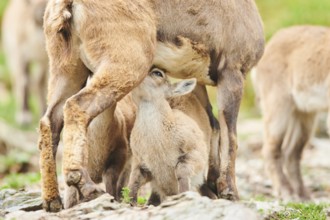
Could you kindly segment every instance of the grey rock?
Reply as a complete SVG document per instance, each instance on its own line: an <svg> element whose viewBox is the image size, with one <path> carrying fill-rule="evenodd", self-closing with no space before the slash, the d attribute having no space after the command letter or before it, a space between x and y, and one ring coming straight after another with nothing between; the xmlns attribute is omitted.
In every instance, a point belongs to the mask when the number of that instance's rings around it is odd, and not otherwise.
<svg viewBox="0 0 330 220"><path fill-rule="evenodd" d="M13 194L17 193L17 190L11 189L3 189L5 190L1 190L0 193L0 202L4 202L2 201L4 200L10 196L15 195Z"/></svg>
<svg viewBox="0 0 330 220"><path fill-rule="evenodd" d="M261 219L257 212L240 203L236 203L225 200L211 200L196 193L192 192L188 192L176 196L170 197L159 206L131 207L129 205L116 202L112 196L105 194L92 201L80 204L70 209L64 210L58 213L49 213L42 211L27 212L25 211L15 211L10 213L5 216L6 219L27 219L31 220L38 219L49 219L53 220L66 219L100 219L139 220L150 219L154 220L169 219L174 219L178 220L183 219L200 219L241 220L241 219L254 220Z"/></svg>
<svg viewBox="0 0 330 220"><path fill-rule="evenodd" d="M8 190L4 190L0 192L0 209L5 210L5 212L11 212L20 210L29 211L34 211L42 209L42 205L41 194L42 193L34 191L28 192L22 191Z"/></svg>

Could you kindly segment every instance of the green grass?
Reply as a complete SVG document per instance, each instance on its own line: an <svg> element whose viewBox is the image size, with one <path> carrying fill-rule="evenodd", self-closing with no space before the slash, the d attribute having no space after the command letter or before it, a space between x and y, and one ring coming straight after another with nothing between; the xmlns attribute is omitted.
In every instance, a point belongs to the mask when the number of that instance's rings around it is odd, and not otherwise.
<svg viewBox="0 0 330 220"><path fill-rule="evenodd" d="M146 204L147 202L147 198L143 197L141 197L139 196L137 200L137 204L140 206L142 206Z"/></svg>
<svg viewBox="0 0 330 220"><path fill-rule="evenodd" d="M324 210L327 207L329 207L329 204L324 204L304 203L288 203L283 211L272 214L269 219L274 220L295 220L293 219L302 220L326 220L326 214Z"/></svg>
<svg viewBox="0 0 330 220"><path fill-rule="evenodd" d="M256 201L265 202L271 200L269 198L262 194L259 194L255 195L253 199Z"/></svg>
<svg viewBox="0 0 330 220"><path fill-rule="evenodd" d="M132 198L129 196L130 190L128 187L124 187L121 192L122 198L122 202L127 204L131 204L132 202ZM137 201L137 205L139 206L143 206L147 203L147 199L146 197L142 197L138 196Z"/></svg>
<svg viewBox="0 0 330 220"><path fill-rule="evenodd" d="M5 189L11 188L16 189L21 189L33 184L39 183L41 178L39 171L38 173L14 173L9 174L4 177L1 181L0 190Z"/></svg>
<svg viewBox="0 0 330 220"><path fill-rule="evenodd" d="M29 153L23 152L18 152L17 150L13 150L8 153L9 154L4 155L0 155L0 162L1 160L0 167L0 173L4 173L13 172L18 169L25 164L28 164L31 156Z"/></svg>
<svg viewBox="0 0 330 220"><path fill-rule="evenodd" d="M269 39L277 30L281 28L299 24L329 25L330 25L330 1L326 0L319 0L315 1L309 0L275 0L256 0L261 15L264 22L265 32L266 38Z"/></svg>
<svg viewBox="0 0 330 220"><path fill-rule="evenodd" d="M31 109L33 115L33 119L32 123L26 126L22 127L16 122L15 117L16 111L17 111L15 99L14 100L13 95L10 91L8 99L0 99L0 118L17 128L19 128L25 130L35 130L37 123L39 120L39 114L40 114L37 103L36 98L37 97L31 97L29 100L29 105Z"/></svg>
<svg viewBox="0 0 330 220"><path fill-rule="evenodd" d="M9 94L9 95L8 99L2 100L0 100L0 118L4 119L7 122L12 125L16 125L15 118L15 113L16 109L15 105L15 101L12 95L13 94Z"/></svg>
<svg viewBox="0 0 330 220"><path fill-rule="evenodd" d="M1 20L3 13L3 12L5 8L5 7L7 4L8 0L1 0L0 3L0 22L2 19Z"/></svg>
<svg viewBox="0 0 330 220"><path fill-rule="evenodd" d="M130 204L132 202L132 198L129 196L130 190L128 187L123 187L121 192L122 198L122 202L128 204Z"/></svg>

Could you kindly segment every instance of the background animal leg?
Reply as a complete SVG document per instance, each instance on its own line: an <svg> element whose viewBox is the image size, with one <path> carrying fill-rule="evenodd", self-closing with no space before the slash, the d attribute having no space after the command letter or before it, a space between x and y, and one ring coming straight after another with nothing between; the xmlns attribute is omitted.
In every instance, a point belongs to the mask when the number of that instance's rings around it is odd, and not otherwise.
<svg viewBox="0 0 330 220"><path fill-rule="evenodd" d="M32 114L30 111L29 104L28 106L29 90L28 86L30 80L29 67L28 63L23 60L19 55L17 55L15 60L10 60L9 62L9 66L12 72L12 83L14 91L15 101L16 99L16 110L17 108L16 117L16 121L18 124L23 126L27 125L32 122Z"/></svg>
<svg viewBox="0 0 330 220"><path fill-rule="evenodd" d="M273 186L273 192L276 197L283 198L290 197L293 192L291 185L288 180L283 171L283 154L282 149L286 148L292 136L292 132L294 131L294 123L293 123L291 110L285 107L284 103L280 103L275 106L272 105L272 110L266 107L271 106L267 103L261 103L265 106L263 106L264 135L264 142L262 150L263 155L265 163L265 170L267 174L271 179ZM281 100L285 102L285 98Z"/></svg>
<svg viewBox="0 0 330 220"><path fill-rule="evenodd" d="M40 111L40 115L43 115L46 111L47 106L46 99L47 89L48 71L48 66L46 65L41 65L41 63L38 67L36 75L37 75L37 80L36 91L38 103Z"/></svg>
<svg viewBox="0 0 330 220"><path fill-rule="evenodd" d="M106 189L106 192L114 196L117 201L119 201L121 191L124 186L119 183L120 178L119 178L122 172L125 165L127 154L127 146L128 144L126 140L122 139L117 141L117 147L111 153L110 157L107 162L106 165L107 168L103 175L103 177Z"/></svg>
<svg viewBox="0 0 330 220"><path fill-rule="evenodd" d="M306 145L309 141L314 127L313 125L315 120L315 114L300 113L296 113L296 114L292 116L294 121L294 129L292 132L288 146L284 146L284 170L289 181L290 182L294 192L300 199L306 200L310 198L310 196L305 187L303 181L301 173L300 164L301 159L303 150Z"/></svg>

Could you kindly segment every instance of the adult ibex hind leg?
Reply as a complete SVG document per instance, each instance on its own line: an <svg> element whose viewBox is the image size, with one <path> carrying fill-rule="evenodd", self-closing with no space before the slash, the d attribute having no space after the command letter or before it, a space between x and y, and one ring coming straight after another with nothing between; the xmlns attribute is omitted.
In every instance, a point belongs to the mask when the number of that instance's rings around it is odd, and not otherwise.
<svg viewBox="0 0 330 220"><path fill-rule="evenodd" d="M59 50L59 54L53 54L52 61L59 61L52 67L54 68L62 62L75 69L66 72L67 75L58 74L61 79L52 85L54 90L65 97L56 101L47 113L61 119L62 115L60 110L53 113L52 109L56 106L61 109L66 98L72 96L66 103L64 107L64 143L63 171L67 185L76 187L79 192L80 199L85 200L93 197L101 191L92 181L86 169L88 160L88 145L86 136L87 128L92 119L119 100L137 85L147 73L151 65L155 45L156 31L153 14L146 1L134 1L126 2L117 0L100 2L64 0L53 0L48 3L45 15L45 24L46 42L53 45L47 45L49 52L53 46L54 51ZM42 189L49 195L45 199L48 204L58 197L58 189L56 181L55 162L52 153L52 134L51 129L53 129L48 116L40 124L45 126L47 132L43 141L47 147L43 158L47 158L45 164L49 163L53 166L44 170L44 176L48 176L47 171L51 170L51 182ZM84 71L77 71L77 61L83 52L85 62L95 71L89 84L81 90L87 77L81 75ZM79 19L75 19L75 11L80 15ZM59 128L61 130L63 123L60 119ZM63 88L69 82L75 84ZM48 192L48 187L56 190ZM78 90L74 85L81 84ZM106 8L107 14L101 13ZM84 10L91 7L95 10ZM54 134L59 138L59 132ZM80 90L75 96L71 95ZM64 89L72 89L68 92ZM85 47L80 47L82 43Z"/></svg>
<svg viewBox="0 0 330 220"><path fill-rule="evenodd" d="M235 165L237 146L237 142L236 125L239 108L243 90L243 85L244 79L243 74L241 71L233 69L224 69L219 75L217 87L218 115L220 127L220 176L218 179L217 184L218 196L221 198L225 198L231 200L237 200L239 199L236 187L235 174Z"/></svg>
<svg viewBox="0 0 330 220"><path fill-rule="evenodd" d="M113 63L106 61L111 59L101 62L105 65L100 66L88 85L75 95L68 100L64 108L64 136L63 171L66 182L69 186L74 185L79 189L83 199L88 198L92 198L98 195L101 191L96 185L92 183L86 169L88 161L88 145L86 133L88 126L92 119L109 107L113 105L136 86L143 78L151 65L151 59L149 64L145 64L138 68L134 68L131 63ZM132 61L140 62L138 57L132 57ZM110 47L107 51L111 51Z"/></svg>
<svg viewBox="0 0 330 220"><path fill-rule="evenodd" d="M63 127L63 107L66 100L81 89L85 84L90 73L90 72L85 66L79 58L78 54L73 52L75 48L69 48L65 37L58 27L62 25L62 16L56 16L56 12L53 11L54 2L49 2L48 6L45 13L45 20L44 25L46 40L46 45L50 62L50 71L48 91L48 106L46 112L40 121L39 147L40 151L40 162L42 182L42 188L43 208L47 211L55 212L60 210L62 207L57 181L56 170L56 163L55 159L61 131Z"/></svg>
<svg viewBox="0 0 330 220"><path fill-rule="evenodd" d="M220 163L219 152L220 148L219 143L220 128L219 123L217 119L214 115L212 109L212 105L211 105L205 85L197 84L196 87L193 92L197 97L201 103L207 113L212 130L212 134L210 142L209 163L208 173L207 178L207 184L203 185L203 191L207 192L208 191L212 189L213 193L217 194L217 188L216 184L218 177L219 179L220 167ZM212 193L208 193L206 194L210 194Z"/></svg>
<svg viewBox="0 0 330 220"><path fill-rule="evenodd" d="M50 77L48 95L48 106L46 112L40 121L39 147L40 151L40 160L42 183L42 188L43 206L45 210L54 212L61 210L61 202L58 188L56 172L56 161L55 161L57 149L60 138L60 134L63 127L63 107L66 100L71 96L79 91L84 85L88 77L89 71L80 60L75 60L69 65L61 67L54 64L52 61L57 56L50 55L51 61L50 70ZM50 54L53 52L50 49Z"/></svg>

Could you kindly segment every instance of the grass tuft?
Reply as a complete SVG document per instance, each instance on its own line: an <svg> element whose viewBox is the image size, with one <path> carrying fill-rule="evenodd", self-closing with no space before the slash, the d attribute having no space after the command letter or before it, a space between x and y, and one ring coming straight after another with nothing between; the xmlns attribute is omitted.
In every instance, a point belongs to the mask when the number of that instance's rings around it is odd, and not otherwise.
<svg viewBox="0 0 330 220"><path fill-rule="evenodd" d="M292 220L296 219L303 220L326 220L326 214L324 210L327 207L329 207L329 204L325 204L305 203L288 203L283 211L274 213L266 219L273 220Z"/></svg>
<svg viewBox="0 0 330 220"><path fill-rule="evenodd" d="M11 173L5 176L1 181L0 190L5 189L13 188L14 189L22 189L30 185L35 184L40 182L41 178L41 176L39 172L35 172L37 173L23 173L25 174L17 173Z"/></svg>
<svg viewBox="0 0 330 220"><path fill-rule="evenodd" d="M132 202L132 198L129 196L130 192L130 189L127 187L123 187L121 192L122 198L122 202L128 204L130 204Z"/></svg>

